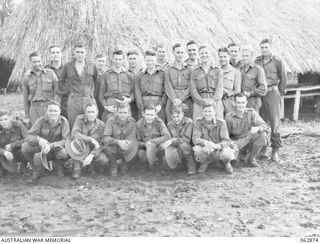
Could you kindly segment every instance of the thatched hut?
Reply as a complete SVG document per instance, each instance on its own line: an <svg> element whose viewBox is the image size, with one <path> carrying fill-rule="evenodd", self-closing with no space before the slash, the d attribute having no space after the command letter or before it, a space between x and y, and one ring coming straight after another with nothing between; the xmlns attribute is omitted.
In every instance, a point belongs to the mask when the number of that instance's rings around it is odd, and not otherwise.
<svg viewBox="0 0 320 244"><path fill-rule="evenodd" d="M214 50L233 41L243 44L253 45L258 54L259 42L263 37L272 39L275 52L284 59L289 70L295 74L320 73L320 37L319 33L320 15L320 2L316 0L286 0L282 1L274 0L230 0L226 1L214 0L145 0L141 1L125 0L24 0L13 14L9 17L4 26L0 31L0 57L14 61L15 66L8 82L20 82L23 74L28 65L28 54L34 50L39 50L46 56L49 44L58 43L63 47L64 56L67 60L70 56L72 43L80 39L87 41L91 55L101 51L108 52L116 46L124 47L125 50L136 47L143 51L158 42L163 42L169 47L177 42L185 42L192 39L200 43L209 44ZM297 83L297 79L291 78L291 84Z"/></svg>

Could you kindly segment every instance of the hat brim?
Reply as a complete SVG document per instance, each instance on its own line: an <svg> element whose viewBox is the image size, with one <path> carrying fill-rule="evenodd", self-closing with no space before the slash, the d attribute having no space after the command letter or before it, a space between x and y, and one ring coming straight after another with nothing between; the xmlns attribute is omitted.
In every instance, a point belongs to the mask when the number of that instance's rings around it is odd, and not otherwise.
<svg viewBox="0 0 320 244"><path fill-rule="evenodd" d="M14 157L13 160L9 161L3 156L2 158L1 156L1 165L5 170L10 172L13 173L19 172L18 167L18 163L15 159Z"/></svg>
<svg viewBox="0 0 320 244"><path fill-rule="evenodd" d="M138 144L137 140L132 140L134 141L130 141L129 149L124 151L123 152L123 156L126 162L128 162L132 160L136 155L138 151Z"/></svg>
<svg viewBox="0 0 320 244"><path fill-rule="evenodd" d="M89 155L90 151L89 145L86 142L85 144L85 148L83 153L79 154L74 153L71 147L71 143L72 141L70 137L69 137L66 139L65 148L69 155L72 159L81 161L83 160Z"/></svg>
<svg viewBox="0 0 320 244"><path fill-rule="evenodd" d="M34 161L37 162L41 162L43 166L46 170L52 171L53 170L52 165L50 168L47 160L47 157L42 151L37 153L34 156Z"/></svg>
<svg viewBox="0 0 320 244"><path fill-rule="evenodd" d="M167 164L171 169L175 169L177 166L181 161L181 156L177 148L175 148L171 146L169 146L165 151L165 157Z"/></svg>

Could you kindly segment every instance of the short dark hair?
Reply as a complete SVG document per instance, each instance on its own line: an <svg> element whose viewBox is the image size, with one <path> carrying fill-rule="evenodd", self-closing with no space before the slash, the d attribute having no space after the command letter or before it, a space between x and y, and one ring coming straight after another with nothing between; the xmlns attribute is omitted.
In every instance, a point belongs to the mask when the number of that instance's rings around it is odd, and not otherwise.
<svg viewBox="0 0 320 244"><path fill-rule="evenodd" d="M96 59L100 58L104 58L107 56L105 54L101 53L100 53L96 55L95 58Z"/></svg>
<svg viewBox="0 0 320 244"><path fill-rule="evenodd" d="M122 50L116 50L113 52L113 56L118 55L122 55L124 58L124 54Z"/></svg>
<svg viewBox="0 0 320 244"><path fill-rule="evenodd" d="M199 51L205 48L209 48L205 45L203 45L199 47L198 51L201 52Z"/></svg>
<svg viewBox="0 0 320 244"><path fill-rule="evenodd" d="M263 39L260 43L261 44L259 45L264 44L266 43L271 44L271 40L267 39Z"/></svg>
<svg viewBox="0 0 320 244"><path fill-rule="evenodd" d="M81 42L78 42L74 44L74 48L85 48L86 50L86 46L85 43Z"/></svg>
<svg viewBox="0 0 320 244"><path fill-rule="evenodd" d="M131 50L127 52L127 57L129 57L131 55L135 55L139 56L139 52L136 50Z"/></svg>
<svg viewBox="0 0 320 244"><path fill-rule="evenodd" d="M193 40L189 40L191 41L187 42L186 47L190 45L196 44L197 46L197 43Z"/></svg>
<svg viewBox="0 0 320 244"><path fill-rule="evenodd" d="M145 106L143 111L145 112L147 110L156 110L155 106L151 105L146 105L148 106Z"/></svg>
<svg viewBox="0 0 320 244"><path fill-rule="evenodd" d="M202 105L202 109L208 107L214 107L214 103L213 99L207 98L209 99L205 99Z"/></svg>
<svg viewBox="0 0 320 244"><path fill-rule="evenodd" d="M163 43L160 43L155 46L155 51L156 51L160 48L165 48L165 47Z"/></svg>
<svg viewBox="0 0 320 244"><path fill-rule="evenodd" d="M236 102L236 98L239 97L247 97L244 95L245 94L241 92L234 95L234 99Z"/></svg>
<svg viewBox="0 0 320 244"><path fill-rule="evenodd" d="M234 42L230 43L227 47L229 48L235 46L239 47L240 49L240 47L237 43Z"/></svg>
<svg viewBox="0 0 320 244"><path fill-rule="evenodd" d="M173 45L172 50L174 51L176 48L181 47L182 47L182 44L178 43L177 43Z"/></svg>
<svg viewBox="0 0 320 244"><path fill-rule="evenodd" d="M172 115L176 113L177 113L179 114L184 112L184 109L183 104L178 104L180 105L172 105L172 107L170 113Z"/></svg>
<svg viewBox="0 0 320 244"><path fill-rule="evenodd" d="M98 112L98 108L96 103L94 102L90 102L85 105L85 109L87 109L87 107L92 107L92 106L96 107L96 108Z"/></svg>
<svg viewBox="0 0 320 244"><path fill-rule="evenodd" d="M39 57L37 56L41 57L41 56L40 52L36 51L35 51L29 54L29 59L30 61L32 57Z"/></svg>
<svg viewBox="0 0 320 244"><path fill-rule="evenodd" d="M149 51L146 51L144 56L146 57L147 56L156 56L155 52L151 51L147 50Z"/></svg>
<svg viewBox="0 0 320 244"><path fill-rule="evenodd" d="M220 52L224 52L229 53L228 49L225 47L220 48L218 50L218 55Z"/></svg>
<svg viewBox="0 0 320 244"><path fill-rule="evenodd" d="M51 105L54 105L59 107L60 109L60 103L54 100L51 100L47 105L47 107Z"/></svg>
<svg viewBox="0 0 320 244"><path fill-rule="evenodd" d="M3 115L8 115L9 116L10 115L9 111L5 110L0 110L0 117L5 116Z"/></svg>
<svg viewBox="0 0 320 244"><path fill-rule="evenodd" d="M54 44L49 47L49 51L51 51L52 48L57 48L61 49L62 48L58 45L56 44Z"/></svg>

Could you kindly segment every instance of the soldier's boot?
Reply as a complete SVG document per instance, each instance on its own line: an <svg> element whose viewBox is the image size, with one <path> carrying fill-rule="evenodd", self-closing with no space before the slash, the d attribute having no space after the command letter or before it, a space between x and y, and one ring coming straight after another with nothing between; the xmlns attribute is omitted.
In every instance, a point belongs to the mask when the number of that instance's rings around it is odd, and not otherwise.
<svg viewBox="0 0 320 244"><path fill-rule="evenodd" d="M256 157L260 149L260 151L261 151L259 146L253 145L249 155L250 155L247 161L248 166L251 167L258 167L257 160L256 162Z"/></svg>
<svg viewBox="0 0 320 244"><path fill-rule="evenodd" d="M232 174L233 172L233 167L231 165L230 161L227 161L225 164L225 165L224 169L227 174Z"/></svg>
<svg viewBox="0 0 320 244"><path fill-rule="evenodd" d="M89 176L94 176L95 175L95 171L93 163L92 162L89 166L88 164L88 172Z"/></svg>
<svg viewBox="0 0 320 244"><path fill-rule="evenodd" d="M122 174L126 174L127 173L129 169L129 165L128 162L123 161L120 167L121 168L121 172Z"/></svg>
<svg viewBox="0 0 320 244"><path fill-rule="evenodd" d="M209 162L202 162L201 161L200 166L197 171L199 174L205 173L206 170L208 166Z"/></svg>
<svg viewBox="0 0 320 244"><path fill-rule="evenodd" d="M259 155L258 154L259 159L268 159L267 150L267 146L263 146L260 150Z"/></svg>
<svg viewBox="0 0 320 244"><path fill-rule="evenodd" d="M278 163L280 161L278 153L279 149L280 148L272 148L272 153L271 160L274 162Z"/></svg>
<svg viewBox="0 0 320 244"><path fill-rule="evenodd" d="M118 167L115 161L112 160L111 163L110 167L109 172L112 177L117 177L118 173Z"/></svg>
<svg viewBox="0 0 320 244"><path fill-rule="evenodd" d="M185 156L186 160L187 171L187 175L192 175L196 174L196 164L192 155L187 155L189 156Z"/></svg>
<svg viewBox="0 0 320 244"><path fill-rule="evenodd" d="M40 173L39 170L35 169L33 169L32 177L28 179L28 183L32 183L36 182L39 178L40 177Z"/></svg>
<svg viewBox="0 0 320 244"><path fill-rule="evenodd" d="M79 179L81 176L81 165L80 161L78 161L74 160L73 163L73 167L72 178L75 179Z"/></svg>
<svg viewBox="0 0 320 244"><path fill-rule="evenodd" d="M23 175L27 175L28 173L27 162L21 162L20 167L20 174Z"/></svg>
<svg viewBox="0 0 320 244"><path fill-rule="evenodd" d="M248 162L247 160L247 165L251 167L258 167L257 161L256 161L255 157L249 157Z"/></svg>

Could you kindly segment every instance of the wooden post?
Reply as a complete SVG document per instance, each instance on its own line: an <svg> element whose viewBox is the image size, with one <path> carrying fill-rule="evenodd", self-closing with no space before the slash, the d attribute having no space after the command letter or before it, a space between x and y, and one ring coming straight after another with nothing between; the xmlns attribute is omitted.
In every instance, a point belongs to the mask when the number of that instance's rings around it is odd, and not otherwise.
<svg viewBox="0 0 320 244"><path fill-rule="evenodd" d="M299 88L296 92L295 100L294 104L293 113L293 120L296 121L298 120L299 116L300 100L301 92Z"/></svg>
<svg viewBox="0 0 320 244"><path fill-rule="evenodd" d="M285 112L284 114L285 109L284 105L285 107L284 102L284 96L282 96L280 102L281 109L280 112L280 119L284 118L285 116Z"/></svg>

